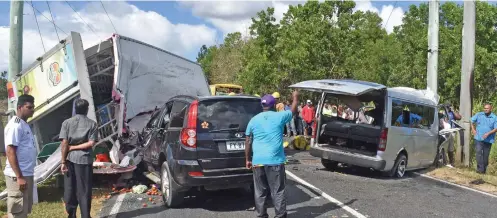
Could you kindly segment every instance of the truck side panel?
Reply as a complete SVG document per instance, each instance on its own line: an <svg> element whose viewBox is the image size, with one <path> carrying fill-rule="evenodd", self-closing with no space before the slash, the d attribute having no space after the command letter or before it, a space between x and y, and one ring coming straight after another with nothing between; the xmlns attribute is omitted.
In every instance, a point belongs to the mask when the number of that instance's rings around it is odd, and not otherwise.
<svg viewBox="0 0 497 218"><path fill-rule="evenodd" d="M116 61L118 74L115 78L116 89L122 94L125 100L126 108L126 119L132 118L142 112L152 111L156 106L159 107L172 97L178 95L183 95L206 96L210 95L208 83L200 66L193 62L153 46L125 37L116 35L114 38L114 44L117 49Z"/></svg>

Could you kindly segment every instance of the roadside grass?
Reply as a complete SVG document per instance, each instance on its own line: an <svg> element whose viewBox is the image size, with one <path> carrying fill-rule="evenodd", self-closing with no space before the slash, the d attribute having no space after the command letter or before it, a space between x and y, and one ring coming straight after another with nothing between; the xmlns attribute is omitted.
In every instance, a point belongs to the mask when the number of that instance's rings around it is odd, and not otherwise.
<svg viewBox="0 0 497 218"><path fill-rule="evenodd" d="M428 172L424 174L440 179L461 185L479 190L485 192L497 195L497 176L488 174L484 175L477 174L474 169L466 168L455 168L444 167L440 168L432 169ZM470 182L477 179L482 179L486 182L484 184L478 185L471 184Z"/></svg>
<svg viewBox="0 0 497 218"><path fill-rule="evenodd" d="M56 187L56 178L52 177L43 183L38 185L37 189L38 191L38 204L33 205L32 212L28 217L39 218L62 218L67 217L64 207L63 200L63 189ZM102 204L105 199L105 194L110 192L110 189L95 188L93 191L93 195L91 213L91 217L98 217L98 214L102 208ZM0 160L2 164L2 169L0 173L0 193L5 189L5 178L3 174L3 169L5 166L6 157L0 157ZM6 201L0 201L0 217L6 217ZM78 217L80 217L78 209Z"/></svg>

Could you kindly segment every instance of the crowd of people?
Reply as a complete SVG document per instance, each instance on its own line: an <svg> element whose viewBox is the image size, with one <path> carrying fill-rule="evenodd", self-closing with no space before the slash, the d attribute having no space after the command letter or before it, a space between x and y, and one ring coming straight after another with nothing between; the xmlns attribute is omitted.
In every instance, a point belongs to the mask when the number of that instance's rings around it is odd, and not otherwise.
<svg viewBox="0 0 497 218"><path fill-rule="evenodd" d="M302 135L307 136L312 134L312 130L314 121L315 108L311 100L308 99L305 103L301 102L297 107L297 114L293 115L291 120L285 124L284 129L285 127L285 132L284 136L293 136ZM281 100L279 92L275 92L271 95L275 100L276 105L275 108L276 112L290 111L291 109L290 101L286 100L285 101Z"/></svg>

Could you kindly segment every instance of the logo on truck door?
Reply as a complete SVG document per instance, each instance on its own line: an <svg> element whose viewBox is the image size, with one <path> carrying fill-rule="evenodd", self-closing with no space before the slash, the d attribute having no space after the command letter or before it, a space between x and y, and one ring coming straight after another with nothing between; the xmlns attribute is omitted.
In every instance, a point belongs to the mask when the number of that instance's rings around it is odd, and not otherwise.
<svg viewBox="0 0 497 218"><path fill-rule="evenodd" d="M60 83L62 78L61 78L63 70L60 66L58 62L54 62L51 64L50 65L48 73L48 78L52 86L56 86Z"/></svg>

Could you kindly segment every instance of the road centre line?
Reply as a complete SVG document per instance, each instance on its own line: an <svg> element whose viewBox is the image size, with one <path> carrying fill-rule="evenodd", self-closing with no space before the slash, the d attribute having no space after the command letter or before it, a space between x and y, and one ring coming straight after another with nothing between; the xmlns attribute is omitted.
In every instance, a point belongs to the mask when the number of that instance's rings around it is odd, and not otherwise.
<svg viewBox="0 0 497 218"><path fill-rule="evenodd" d="M354 216L358 218L366 218L366 216L349 207L338 200L332 197L318 188L311 184L300 178L294 174L287 170L286 169L286 174L288 175L296 181L305 186L320 194L321 196L340 207Z"/></svg>

